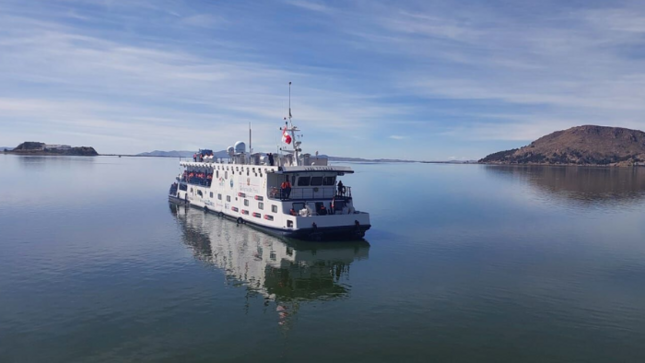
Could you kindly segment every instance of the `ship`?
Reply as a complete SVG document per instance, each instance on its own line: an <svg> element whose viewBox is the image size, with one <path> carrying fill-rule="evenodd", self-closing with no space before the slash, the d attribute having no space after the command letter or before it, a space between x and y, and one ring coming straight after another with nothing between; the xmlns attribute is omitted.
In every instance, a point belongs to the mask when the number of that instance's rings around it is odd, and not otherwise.
<svg viewBox="0 0 645 363"><path fill-rule="evenodd" d="M371 226L369 213L356 209L350 186L343 183L342 178L354 173L350 167L330 164L329 158L323 155L302 153L301 129L293 125L290 106L289 114L280 130L283 145L276 154L268 153L254 153L252 147L251 129L249 127L249 150L242 140L227 148L227 157L214 157L212 150L202 149L194 155L192 160L179 161L182 171L170 187L169 198L171 202L202 209L206 212L234 220L239 224L245 224L275 236L305 240L354 240L363 238Z"/></svg>

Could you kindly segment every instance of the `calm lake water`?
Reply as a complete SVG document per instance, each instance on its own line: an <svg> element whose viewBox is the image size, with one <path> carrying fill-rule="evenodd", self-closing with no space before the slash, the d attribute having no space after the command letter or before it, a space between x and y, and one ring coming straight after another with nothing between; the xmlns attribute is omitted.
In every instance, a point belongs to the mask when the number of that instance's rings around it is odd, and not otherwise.
<svg viewBox="0 0 645 363"><path fill-rule="evenodd" d="M352 190L358 210L370 211L373 226L362 243L289 243L203 212L169 205L165 193L179 169L177 159L144 158L21 157L0 154L0 362L383 362L645 362L645 168L639 169L412 164L352 164L357 173L342 179Z"/></svg>

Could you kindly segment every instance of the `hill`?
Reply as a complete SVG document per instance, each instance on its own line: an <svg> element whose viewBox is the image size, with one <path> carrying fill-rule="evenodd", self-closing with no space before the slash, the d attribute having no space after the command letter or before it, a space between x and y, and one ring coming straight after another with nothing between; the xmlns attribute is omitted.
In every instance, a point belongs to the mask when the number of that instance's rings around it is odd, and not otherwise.
<svg viewBox="0 0 645 363"><path fill-rule="evenodd" d="M97 156L98 154L94 148L85 146L77 147L72 147L68 145L52 144L47 144L40 142L28 141L21 144L9 151L5 151L6 153L26 155L54 155L77 156Z"/></svg>
<svg viewBox="0 0 645 363"><path fill-rule="evenodd" d="M619 166L640 165L645 164L645 132L623 128L586 125L571 128L563 131L558 131L540 138L528 145L521 148L497 152L489 155L479 161L480 163L503 164L552 164L575 165L615 165Z"/></svg>

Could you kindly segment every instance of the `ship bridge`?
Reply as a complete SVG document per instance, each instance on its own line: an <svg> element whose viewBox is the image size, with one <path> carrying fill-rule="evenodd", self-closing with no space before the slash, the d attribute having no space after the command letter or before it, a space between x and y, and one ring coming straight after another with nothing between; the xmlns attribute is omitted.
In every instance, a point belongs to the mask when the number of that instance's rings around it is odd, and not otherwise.
<svg viewBox="0 0 645 363"><path fill-rule="evenodd" d="M272 173L267 173L267 191L270 198L277 199L302 200L328 200L340 196L341 193L336 188L340 176L355 173L350 167L342 166L285 166ZM291 185L291 191L288 196L281 194L281 186L284 181L288 181ZM349 192L341 194L344 196L351 196L351 192L349 187L344 188Z"/></svg>

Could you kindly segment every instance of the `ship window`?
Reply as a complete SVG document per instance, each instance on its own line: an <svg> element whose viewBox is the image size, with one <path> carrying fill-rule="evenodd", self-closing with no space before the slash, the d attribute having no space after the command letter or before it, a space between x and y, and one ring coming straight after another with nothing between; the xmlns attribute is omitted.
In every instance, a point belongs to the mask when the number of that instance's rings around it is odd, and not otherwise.
<svg viewBox="0 0 645 363"><path fill-rule="evenodd" d="M225 179L228 179L228 171L226 171L225 174Z"/></svg>
<svg viewBox="0 0 645 363"><path fill-rule="evenodd" d="M288 227L292 228L293 226L293 221L289 220L287 222L287 227Z"/></svg>
<svg viewBox="0 0 645 363"><path fill-rule="evenodd" d="M311 180L311 186L321 186L323 181L323 177L312 177Z"/></svg>
<svg viewBox="0 0 645 363"><path fill-rule="evenodd" d="M248 199L244 199L244 206L249 206L249 200Z"/></svg>
<svg viewBox="0 0 645 363"><path fill-rule="evenodd" d="M345 206L345 201L340 200L336 200L334 203L334 210L337 211L342 211Z"/></svg>
<svg viewBox="0 0 645 363"><path fill-rule="evenodd" d="M261 210L265 209L264 208L264 203L262 202L258 202L258 208Z"/></svg>
<svg viewBox="0 0 645 363"><path fill-rule="evenodd" d="M198 190L197 193L199 196L203 196L203 194L201 190Z"/></svg>
<svg viewBox="0 0 645 363"><path fill-rule="evenodd" d="M218 194L218 200L222 200L222 195L220 194Z"/></svg>
<svg viewBox="0 0 645 363"><path fill-rule="evenodd" d="M231 198L228 194L226 197L226 201L229 202L231 201Z"/></svg>
<svg viewBox="0 0 645 363"><path fill-rule="evenodd" d="M310 177L299 177L298 180L298 186L309 186L310 184Z"/></svg>
<svg viewBox="0 0 645 363"><path fill-rule="evenodd" d="M213 192L210 192L210 198L213 198Z"/></svg>
<svg viewBox="0 0 645 363"><path fill-rule="evenodd" d="M219 178L219 171L216 171L216 178Z"/></svg>
<svg viewBox="0 0 645 363"><path fill-rule="evenodd" d="M305 208L305 204L302 202L292 203L293 208L295 211L299 211Z"/></svg>
<svg viewBox="0 0 645 363"><path fill-rule="evenodd" d="M278 209L276 205L272 205L271 207L271 211L274 213L277 213L278 211Z"/></svg>
<svg viewBox="0 0 645 363"><path fill-rule="evenodd" d="M319 215L327 215L327 210L324 206L324 203L322 202L317 202L315 203L316 213Z"/></svg>
<svg viewBox="0 0 645 363"><path fill-rule="evenodd" d="M335 185L335 181L336 177L334 176L327 176L329 177L324 177L323 181L323 185L330 186Z"/></svg>

